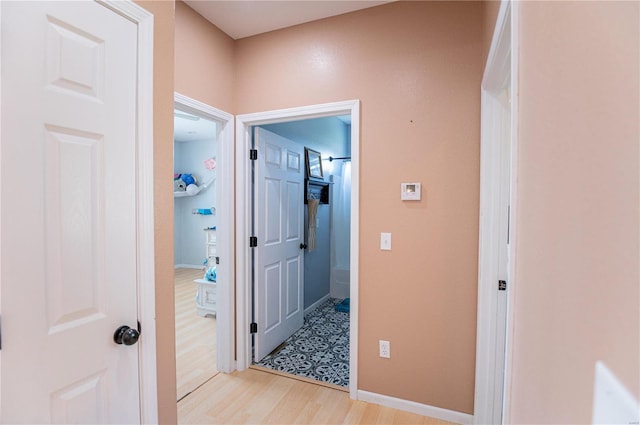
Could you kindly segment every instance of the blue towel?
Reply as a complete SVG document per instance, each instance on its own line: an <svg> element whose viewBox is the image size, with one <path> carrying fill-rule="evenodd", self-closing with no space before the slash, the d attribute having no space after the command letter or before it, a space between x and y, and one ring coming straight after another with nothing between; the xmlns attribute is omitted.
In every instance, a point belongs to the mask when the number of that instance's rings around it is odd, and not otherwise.
<svg viewBox="0 0 640 425"><path fill-rule="evenodd" d="M210 267L206 270L204 278L209 281L216 282L217 280L217 271L215 266L211 267Z"/></svg>
<svg viewBox="0 0 640 425"><path fill-rule="evenodd" d="M349 313L350 311L350 298L345 298L344 300L339 303L335 306L335 311L340 312Z"/></svg>

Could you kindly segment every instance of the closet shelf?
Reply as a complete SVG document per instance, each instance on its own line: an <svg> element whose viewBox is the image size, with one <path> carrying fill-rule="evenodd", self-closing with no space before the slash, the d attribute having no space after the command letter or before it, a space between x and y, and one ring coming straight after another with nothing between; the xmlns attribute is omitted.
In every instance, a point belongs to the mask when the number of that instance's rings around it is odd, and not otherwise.
<svg viewBox="0 0 640 425"><path fill-rule="evenodd" d="M207 189L209 185L215 181L215 177L211 177L211 179L205 183L199 186L197 186L197 190L193 192L185 191L181 191L175 192L174 190L174 198L179 198L184 197L195 196L199 194L202 190Z"/></svg>
<svg viewBox="0 0 640 425"><path fill-rule="evenodd" d="M197 195L197 193L193 194L189 194L189 193L185 191L182 191L178 192L174 192L174 198L178 198L183 197L193 196Z"/></svg>

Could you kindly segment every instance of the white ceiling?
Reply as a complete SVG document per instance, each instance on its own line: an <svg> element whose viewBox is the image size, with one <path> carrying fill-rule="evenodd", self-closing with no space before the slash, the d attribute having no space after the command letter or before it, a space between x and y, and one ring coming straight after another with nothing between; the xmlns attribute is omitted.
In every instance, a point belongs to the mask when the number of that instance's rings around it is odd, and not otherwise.
<svg viewBox="0 0 640 425"><path fill-rule="evenodd" d="M197 117L184 111L174 110L174 141L179 142L185 142L201 140L211 140L217 138L217 126L215 122L204 118Z"/></svg>
<svg viewBox="0 0 640 425"><path fill-rule="evenodd" d="M242 0L228 1L206 0L184 0L189 6L234 39L238 39L320 19L388 3L395 0L378 1L364 0L349 1L335 0L286 0L274 1L268 0L256 1Z"/></svg>

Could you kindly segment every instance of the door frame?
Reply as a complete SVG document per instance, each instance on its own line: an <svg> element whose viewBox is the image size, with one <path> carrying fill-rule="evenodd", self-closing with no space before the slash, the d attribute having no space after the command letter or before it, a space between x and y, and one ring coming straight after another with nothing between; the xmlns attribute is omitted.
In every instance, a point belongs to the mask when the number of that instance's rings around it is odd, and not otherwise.
<svg viewBox="0 0 640 425"><path fill-rule="evenodd" d="M153 128L153 75L154 19L153 14L129 0L124 1L110 0L95 0L100 4L136 24L138 44L137 57L137 107L136 111L137 135L136 169L137 175L136 193L137 213L136 221L137 233L137 273L138 317L144 330L139 343L139 373L140 419L141 423L158 423L158 417L156 350L155 293L154 197ZM0 375L2 369L0 356ZM2 33L0 19L0 35Z"/></svg>
<svg viewBox="0 0 640 425"><path fill-rule="evenodd" d="M218 136L216 178L217 203L224 208L216 207L217 236L217 243L218 255L225 266L218 271L218 282L227 282L227 285L218 285L216 294L218 301L216 310L217 358L216 370L227 373L235 371L234 350L234 295L235 267L234 244L233 230L235 225L235 219L232 206L234 205L234 119L233 115L179 93L174 92L174 108L194 115L215 121L222 126Z"/></svg>
<svg viewBox="0 0 640 425"><path fill-rule="evenodd" d="M474 402L474 424L495 423L496 417L501 417L501 423L507 423L511 374L512 337L514 318L514 294L517 287L515 279L516 245L517 227L516 223L517 197L518 73L518 4L509 0L503 0L500 6L481 86L481 153L478 293L475 397ZM499 297L497 286L499 244L507 241L499 241L500 229L509 225L509 234L507 276L506 313L500 314L497 309ZM493 207L500 202L501 188L509 184L510 209L507 216ZM509 83L511 102L508 112L495 99L504 88ZM509 144L511 148L507 158L500 148L500 143L504 138L504 127L506 123L510 123ZM506 336L505 352L498 354L498 338ZM505 329L506 335L499 335L498 327ZM495 384L498 380L503 383L496 389ZM503 164L509 164L509 170L504 170Z"/></svg>
<svg viewBox="0 0 640 425"><path fill-rule="evenodd" d="M249 245L252 212L251 187L251 170L248 152L251 148L251 127L261 125L316 118L343 115L351 115L352 194L351 198L350 285L351 311L350 316L350 379L349 390L351 399L357 399L358 318L359 250L359 188L360 100L351 100L339 102L313 105L240 115L236 116L236 189L237 193L236 204L236 262L236 313L237 370L246 370L251 363L251 336L249 332L252 305L250 281L251 271L251 249Z"/></svg>

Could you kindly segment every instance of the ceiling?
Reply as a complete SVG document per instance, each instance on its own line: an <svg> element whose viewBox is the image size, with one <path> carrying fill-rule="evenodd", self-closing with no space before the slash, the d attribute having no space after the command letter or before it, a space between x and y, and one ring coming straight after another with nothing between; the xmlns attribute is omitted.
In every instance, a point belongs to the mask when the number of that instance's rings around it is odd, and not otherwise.
<svg viewBox="0 0 640 425"><path fill-rule="evenodd" d="M217 138L217 126L215 122L207 119L198 117L186 112L178 110L174 110L174 141L179 142L185 142L201 140L209 140Z"/></svg>
<svg viewBox="0 0 640 425"><path fill-rule="evenodd" d="M233 1L193 0L185 0L186 4L234 39L238 39L304 23L384 4L390 0L382 1L361 0L353 1L284 0L276 1L266 0L260 1L238 0Z"/></svg>

